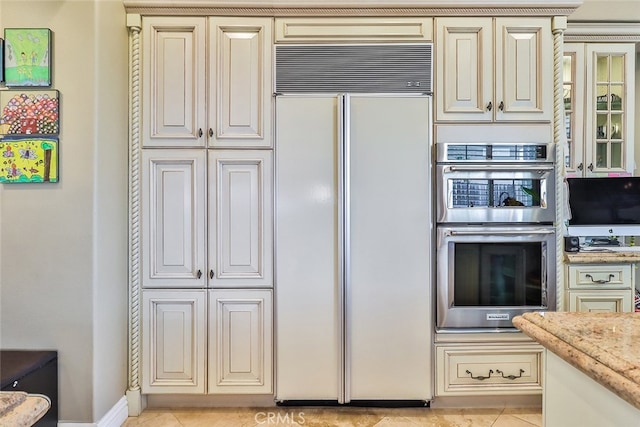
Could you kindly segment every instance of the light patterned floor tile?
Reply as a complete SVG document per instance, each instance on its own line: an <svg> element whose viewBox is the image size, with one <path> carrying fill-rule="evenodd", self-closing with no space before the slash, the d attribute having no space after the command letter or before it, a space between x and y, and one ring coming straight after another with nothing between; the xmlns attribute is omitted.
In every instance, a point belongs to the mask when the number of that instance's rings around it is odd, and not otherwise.
<svg viewBox="0 0 640 427"><path fill-rule="evenodd" d="M225 408L191 409L150 409L145 411L138 417L129 417L122 427L270 427L274 426L329 427L542 427L541 409L537 408L468 408L462 409L430 408L369 408L347 407L271 407L269 408Z"/></svg>

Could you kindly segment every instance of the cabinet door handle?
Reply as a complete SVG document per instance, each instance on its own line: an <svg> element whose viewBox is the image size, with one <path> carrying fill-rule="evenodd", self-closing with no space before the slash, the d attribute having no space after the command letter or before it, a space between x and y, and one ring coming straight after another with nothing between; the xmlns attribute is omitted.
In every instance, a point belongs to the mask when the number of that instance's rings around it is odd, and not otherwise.
<svg viewBox="0 0 640 427"><path fill-rule="evenodd" d="M483 375L473 376L473 373L468 370L466 370L466 373L470 375L471 378L477 380L482 381L486 379L489 379L494 372L493 370L489 370L488 376L481 376Z"/></svg>
<svg viewBox="0 0 640 427"><path fill-rule="evenodd" d="M578 170L581 171L583 170L583 166L584 168L582 161L577 167Z"/></svg>
<svg viewBox="0 0 640 427"><path fill-rule="evenodd" d="M203 136L203 133L202 128L199 128L198 131L198 136L199 138Z"/></svg>
<svg viewBox="0 0 640 427"><path fill-rule="evenodd" d="M202 272L203 271L199 270L197 272L197 279L200 279L202 276Z"/></svg>
<svg viewBox="0 0 640 427"><path fill-rule="evenodd" d="M493 107L492 102L490 101L487 106L486 109L489 111L491 111Z"/></svg>
<svg viewBox="0 0 640 427"><path fill-rule="evenodd" d="M512 375L514 374L505 376L502 370L496 370L496 372L502 376L502 378L508 379L510 380L514 380L518 378L522 377L522 375L525 371L522 369L519 370L519 374L518 376Z"/></svg>
<svg viewBox="0 0 640 427"><path fill-rule="evenodd" d="M610 283L611 281L615 276L614 274L609 274L608 279L594 279L592 275L590 274L586 274L585 277L589 278L592 282L593 283L601 284Z"/></svg>
<svg viewBox="0 0 640 427"><path fill-rule="evenodd" d="M504 103L505 102L501 101L498 108L500 111L504 111Z"/></svg>
<svg viewBox="0 0 640 427"><path fill-rule="evenodd" d="M208 135L210 138L213 137L213 132L212 128L209 128L208 133Z"/></svg>
<svg viewBox="0 0 640 427"><path fill-rule="evenodd" d="M589 171L590 171L592 172L594 168L593 165L593 163L589 163L591 164L588 166Z"/></svg>
<svg viewBox="0 0 640 427"><path fill-rule="evenodd" d="M215 278L214 277L214 271L211 269L209 273L210 280L211 279Z"/></svg>

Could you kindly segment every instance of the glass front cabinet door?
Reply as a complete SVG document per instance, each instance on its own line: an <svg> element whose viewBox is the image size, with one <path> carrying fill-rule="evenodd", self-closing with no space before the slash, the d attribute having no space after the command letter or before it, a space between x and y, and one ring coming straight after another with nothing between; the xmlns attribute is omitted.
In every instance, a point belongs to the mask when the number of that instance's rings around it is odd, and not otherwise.
<svg viewBox="0 0 640 427"><path fill-rule="evenodd" d="M605 174L633 174L633 126L634 64L635 46L629 43L566 43L563 64L565 123L568 147L565 157L565 165L569 176L596 176Z"/></svg>

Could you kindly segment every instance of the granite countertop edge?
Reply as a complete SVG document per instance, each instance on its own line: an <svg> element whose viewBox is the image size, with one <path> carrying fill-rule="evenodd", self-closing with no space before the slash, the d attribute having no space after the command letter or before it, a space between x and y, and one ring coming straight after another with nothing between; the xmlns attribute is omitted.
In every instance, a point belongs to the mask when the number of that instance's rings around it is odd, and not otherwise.
<svg viewBox="0 0 640 427"><path fill-rule="evenodd" d="M575 367L635 407L640 409L640 384L601 362L582 350L575 347L543 328L530 319L534 316L543 317L536 313L525 313L524 315L515 317L513 321L514 326L568 363Z"/></svg>

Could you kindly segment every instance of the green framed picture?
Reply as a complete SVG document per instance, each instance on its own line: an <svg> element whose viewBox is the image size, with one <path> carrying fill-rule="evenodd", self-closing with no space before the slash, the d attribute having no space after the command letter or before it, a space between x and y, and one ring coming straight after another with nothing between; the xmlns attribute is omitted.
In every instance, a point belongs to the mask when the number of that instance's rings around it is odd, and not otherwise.
<svg viewBox="0 0 640 427"><path fill-rule="evenodd" d="M52 34L50 29L42 28L5 28L4 33L4 58L5 86L10 87L50 87L52 83L51 62L51 42Z"/></svg>

